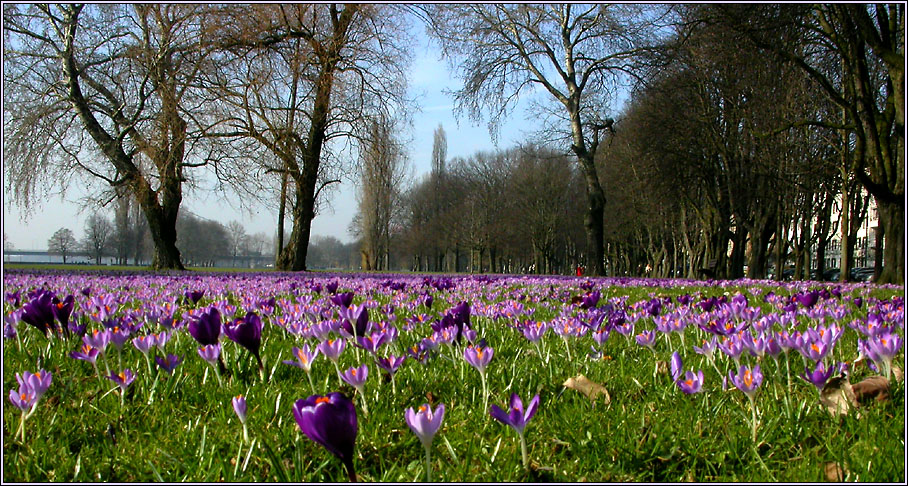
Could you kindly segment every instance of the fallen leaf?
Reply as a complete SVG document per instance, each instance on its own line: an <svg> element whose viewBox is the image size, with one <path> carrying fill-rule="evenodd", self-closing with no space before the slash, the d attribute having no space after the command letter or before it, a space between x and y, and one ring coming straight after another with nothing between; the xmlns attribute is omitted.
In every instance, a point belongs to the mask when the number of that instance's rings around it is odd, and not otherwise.
<svg viewBox="0 0 908 486"><path fill-rule="evenodd" d="M656 366L656 370L657 374L663 374L668 373L668 371L669 367L667 362L665 361L657 361Z"/></svg>
<svg viewBox="0 0 908 486"><path fill-rule="evenodd" d="M820 395L820 401L833 416L846 415L851 407L857 408L858 404L852 386L845 375L840 375L829 380L823 389Z"/></svg>
<svg viewBox="0 0 908 486"><path fill-rule="evenodd" d="M851 386L852 387L856 400L861 403L866 403L872 400L883 401L888 399L890 390L889 383L884 376L875 375L867 378Z"/></svg>
<svg viewBox="0 0 908 486"><path fill-rule="evenodd" d="M610 404L610 396L606 388L602 385L592 381L581 374L574 377L568 378L563 384L564 387L578 391L594 402L600 395L603 397L605 404Z"/></svg>
<svg viewBox="0 0 908 486"><path fill-rule="evenodd" d="M891 369L891 372L892 376L896 382L901 382L903 379L903 373L901 369L893 366Z"/></svg>
<svg viewBox="0 0 908 486"><path fill-rule="evenodd" d="M825 475L827 480L833 482L843 482L845 477L849 473L841 467L838 463L832 462L828 462L824 464Z"/></svg>

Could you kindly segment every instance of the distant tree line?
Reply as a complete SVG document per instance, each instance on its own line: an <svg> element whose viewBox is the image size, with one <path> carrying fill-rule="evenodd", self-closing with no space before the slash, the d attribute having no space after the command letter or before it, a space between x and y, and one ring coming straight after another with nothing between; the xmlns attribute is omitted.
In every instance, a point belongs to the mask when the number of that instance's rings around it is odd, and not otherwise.
<svg viewBox="0 0 908 486"><path fill-rule="evenodd" d="M197 175L206 169L235 206L265 199L276 209L275 267L286 271L308 269L311 221L340 178L358 170L359 213L350 229L359 242L355 266L368 270L569 272L580 264L590 275L619 274L730 278L763 276L793 264L796 277L808 277L812 260L822 266L834 234L842 243L841 276L849 277L857 231L873 203L878 215L876 281L904 282L904 62L905 4L866 4L433 4L424 6L308 4L276 5L112 5L8 5L4 5L4 147L7 189L26 209L51 188L65 189L74 176L95 182L92 202L117 205L117 234L126 235L130 220L145 220L145 233L118 239L118 254L137 254L135 240L149 240L153 268L183 268L183 261L205 265L206 257L183 235L182 191L197 187ZM431 173L412 184L408 179L402 132L412 107L406 89L413 20L424 25L463 84L453 93L456 113L487 123L494 138L520 98L530 97L539 130L517 146L448 160L443 131L436 131ZM214 246L234 237L211 225ZM628 89L631 97L619 108L617 94Z"/></svg>

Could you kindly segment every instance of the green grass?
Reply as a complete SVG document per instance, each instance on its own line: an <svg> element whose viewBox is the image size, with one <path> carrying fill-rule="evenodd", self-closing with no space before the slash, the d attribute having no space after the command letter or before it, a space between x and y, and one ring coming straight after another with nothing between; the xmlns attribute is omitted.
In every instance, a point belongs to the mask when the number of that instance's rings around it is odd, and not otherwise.
<svg viewBox="0 0 908 486"><path fill-rule="evenodd" d="M341 369L367 361L370 373L365 389L370 415L362 416L359 397L354 397L360 415L355 464L361 480L378 482L421 481L425 478L422 446L404 422L404 410L432 400L446 405L444 422L433 443L433 480L445 482L577 482L783 481L825 482L824 465L833 461L848 471L847 481L900 482L904 477L904 384L896 384L888 401L861 408L861 416L832 417L818 404L814 387L794 377L789 391L784 374L769 358L761 363L767 377L756 398L761 420L756 444L751 440L750 411L745 395L735 389L721 390L721 377L691 350L691 335L683 352L686 370L702 368L706 376L705 392L687 397L664 374L653 374L655 360L668 361L670 352L660 334L655 354L614 332L604 348L609 358L595 362L585 356L593 342L589 335L570 341L572 361L567 361L564 341L550 331L542 342L550 357L547 365L519 332L475 315L472 324L496 351L488 370L489 403L504 407L511 393L518 393L526 403L535 392L542 396L539 411L526 428L531 470L523 470L516 433L483 411L479 373L462 360L462 349L446 347L424 366L409 359L396 376L397 395L361 349L359 362L351 348L342 355ZM77 343L51 340L22 324L22 350L15 339L4 340L4 390L16 386L14 372L42 368L53 372L53 384L26 425L26 441L14 438L20 413L3 397L4 481L174 481L263 481L306 482L347 480L340 462L301 433L291 413L292 402L311 394L304 371L280 363L300 341L267 323L262 350L268 381L260 382L250 355L230 341L222 344L232 376L221 388L188 333L179 333L166 347L185 358L172 378L157 370L149 375L143 356L127 343L122 352L123 365L138 374L121 408L117 388L106 378L101 384L90 365L67 357ZM563 380L581 373L608 388L612 403L592 403L576 391L562 389ZM313 377L319 393L340 390L353 397L352 387L340 386L332 364L320 355L314 363ZM247 396L250 444L240 444L242 430L229 401L238 394ZM856 334L849 329L836 347L837 359L856 358ZM427 325L412 333L401 333L396 354L432 332ZM677 295L678 290L616 289L637 301L654 291ZM793 373L804 368L799 354L788 355ZM118 355L111 344L107 358L112 371L117 369ZM722 372L732 365L720 358Z"/></svg>

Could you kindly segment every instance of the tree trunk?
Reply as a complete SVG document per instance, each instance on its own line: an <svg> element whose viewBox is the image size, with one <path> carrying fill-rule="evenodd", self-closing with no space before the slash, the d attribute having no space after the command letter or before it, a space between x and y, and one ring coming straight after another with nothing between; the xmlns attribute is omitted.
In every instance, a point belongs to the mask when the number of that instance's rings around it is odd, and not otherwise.
<svg viewBox="0 0 908 486"><path fill-rule="evenodd" d="M279 263L278 261L284 247L284 223L286 211L286 205L287 189L289 174L287 171L286 163L284 167L285 171L282 176L281 193L280 197L277 224L277 241L275 251L275 267L279 267Z"/></svg>
<svg viewBox="0 0 908 486"><path fill-rule="evenodd" d="M904 229L904 202L889 202L878 199L876 200L881 227L884 239L883 244L883 266L876 283L885 283L903 285L904 281L905 248Z"/></svg>
<svg viewBox="0 0 908 486"><path fill-rule="evenodd" d="M312 220L314 216L314 188L315 184L314 179L311 184L297 184L296 190L297 194L296 204L292 208L293 227L289 242L278 258L277 269L285 271L306 271L306 260ZM312 179L316 178L313 173Z"/></svg>

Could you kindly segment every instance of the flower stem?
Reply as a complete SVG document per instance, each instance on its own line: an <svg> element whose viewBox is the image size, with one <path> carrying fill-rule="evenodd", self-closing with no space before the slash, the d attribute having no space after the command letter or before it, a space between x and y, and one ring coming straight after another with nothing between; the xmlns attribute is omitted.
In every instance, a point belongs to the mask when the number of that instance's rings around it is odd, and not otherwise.
<svg viewBox="0 0 908 486"><path fill-rule="evenodd" d="M425 450L426 472L426 482L429 483L431 482L431 452L430 447L432 446L428 446L424 448Z"/></svg>
<svg viewBox="0 0 908 486"><path fill-rule="evenodd" d="M25 439L24 432L24 425L26 418L26 413L23 409L22 413L18 430L17 431L18 436L19 435L21 443L22 441L23 443Z"/></svg>
<svg viewBox="0 0 908 486"><path fill-rule="evenodd" d="M333 362L339 382L340 386L342 387L344 383L337 361L333 361Z"/></svg>
<svg viewBox="0 0 908 486"><path fill-rule="evenodd" d="M244 443L248 443L249 439L248 438L248 428L245 422L243 422L243 439Z"/></svg>
<svg viewBox="0 0 908 486"><path fill-rule="evenodd" d="M104 383L99 371L96 361L91 363L94 368L99 381L102 385L103 387L103 383Z"/></svg>
<svg viewBox="0 0 908 486"><path fill-rule="evenodd" d="M368 415L369 414L365 395L364 396L363 390L357 390L361 398L363 409L364 415Z"/></svg>
<svg viewBox="0 0 908 486"><path fill-rule="evenodd" d="M483 404L482 413L486 413L488 408L487 404L488 398L486 378L484 372L480 372L483 391Z"/></svg>
<svg viewBox="0 0 908 486"><path fill-rule="evenodd" d="M213 368L219 383L219 387L223 387L223 383L222 380L218 366L214 365L212 365L212 369Z"/></svg>
<svg viewBox="0 0 908 486"><path fill-rule="evenodd" d="M748 393L748 397L750 402L752 415L752 419L751 423L752 427L752 442L756 442L757 421L756 412L756 408L754 399Z"/></svg>
<svg viewBox="0 0 908 486"><path fill-rule="evenodd" d="M346 470L348 474L348 478L350 482L357 482L355 471L352 460L351 458L344 462Z"/></svg>
<svg viewBox="0 0 908 486"><path fill-rule="evenodd" d="M315 390L315 389L312 377L311 376L311 372L307 371L307 377L313 394L317 394Z"/></svg>
<svg viewBox="0 0 908 486"><path fill-rule="evenodd" d="M522 458L523 464L525 469L529 470L528 460L528 456L526 444L525 437L523 433L518 434L520 442Z"/></svg>

